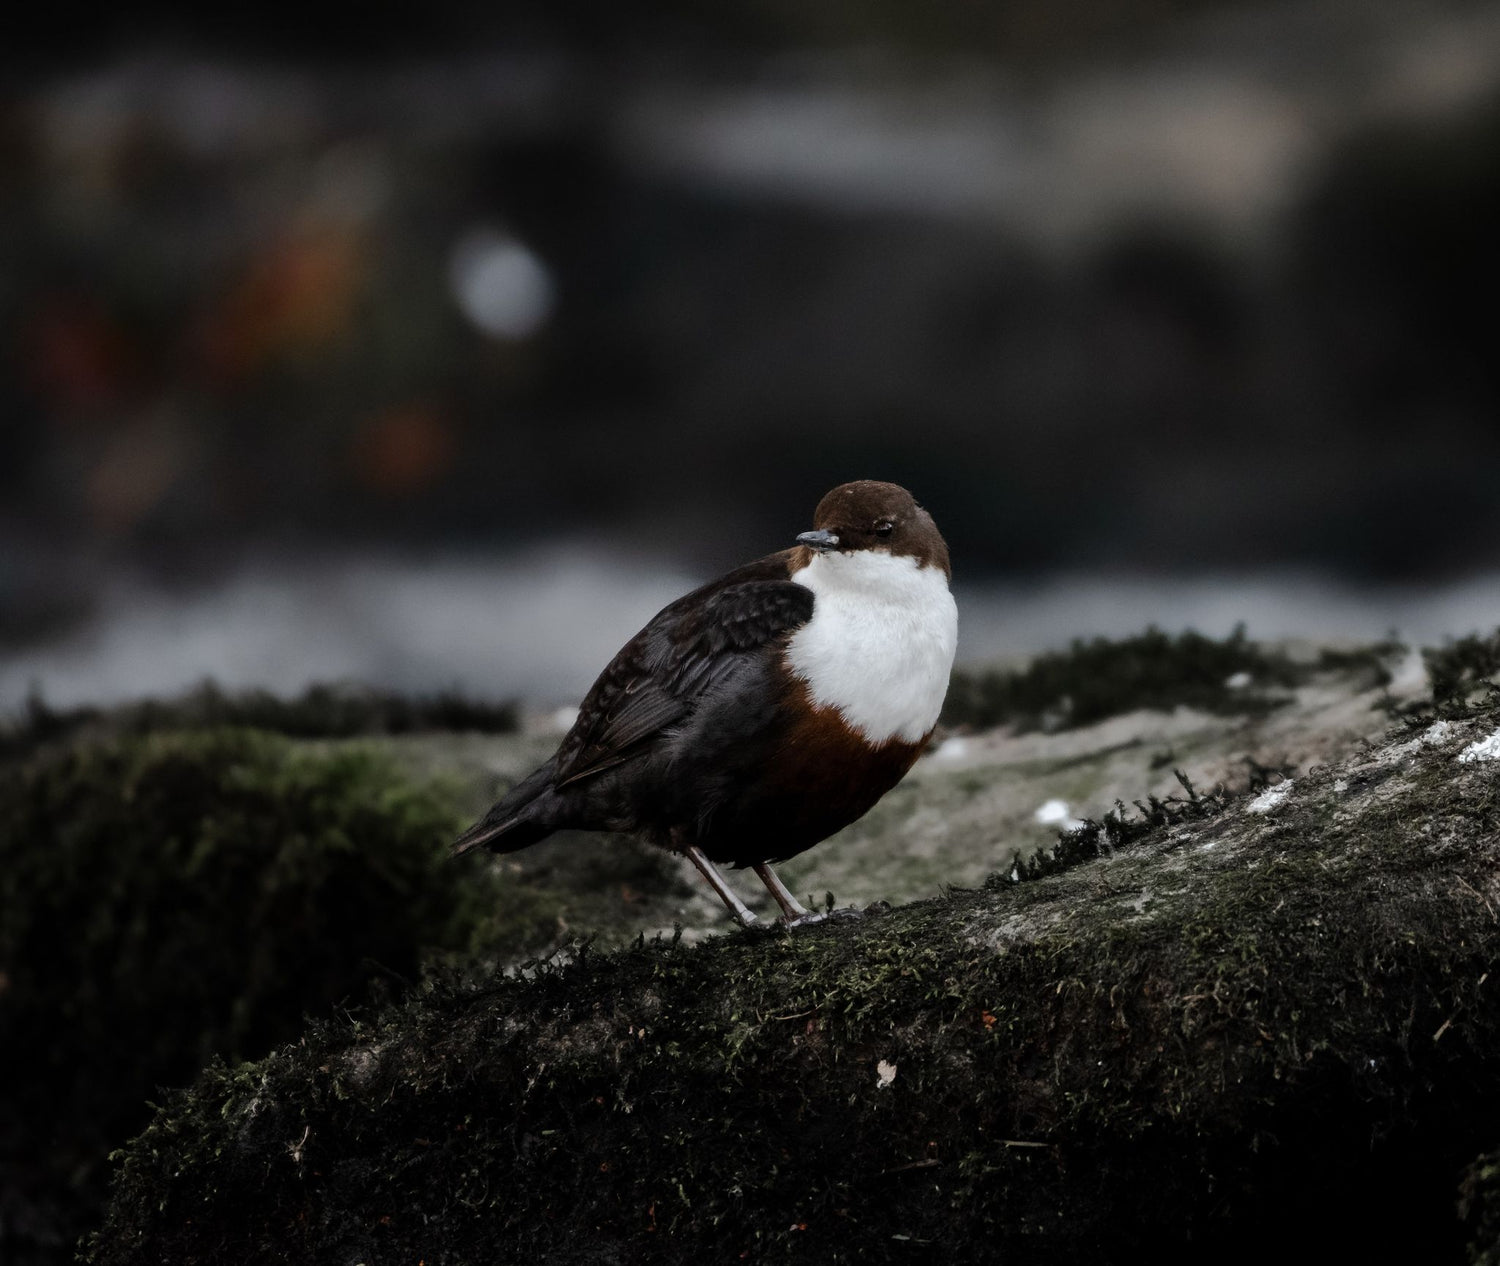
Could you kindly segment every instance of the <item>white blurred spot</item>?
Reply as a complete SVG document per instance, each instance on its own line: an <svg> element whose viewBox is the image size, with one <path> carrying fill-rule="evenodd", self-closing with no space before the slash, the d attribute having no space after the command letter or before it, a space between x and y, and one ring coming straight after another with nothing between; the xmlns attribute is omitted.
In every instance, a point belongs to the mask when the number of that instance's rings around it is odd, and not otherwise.
<svg viewBox="0 0 1500 1266"><path fill-rule="evenodd" d="M461 237L450 252L449 278L454 298L465 315L481 330L496 339L522 340L538 332L550 318L556 302L555 286L544 264L529 248L509 234L488 228L477 228Z"/></svg>
<svg viewBox="0 0 1500 1266"><path fill-rule="evenodd" d="M889 1087L894 1081L897 1071L897 1066L883 1059L877 1062L877 1089L884 1089Z"/></svg>
<svg viewBox="0 0 1500 1266"><path fill-rule="evenodd" d="M1281 805L1288 798L1294 782L1289 779L1261 792L1247 807L1248 811L1260 814L1268 813Z"/></svg>
<svg viewBox="0 0 1500 1266"><path fill-rule="evenodd" d="M1243 690L1252 684L1253 676L1247 671L1241 670L1228 677L1224 682L1225 687L1232 690Z"/></svg>
<svg viewBox="0 0 1500 1266"><path fill-rule="evenodd" d="M1058 826L1061 830L1068 831L1076 830L1084 825L1083 821L1072 816L1068 803L1060 799L1050 799L1035 811L1034 818L1038 823Z"/></svg>
<svg viewBox="0 0 1500 1266"><path fill-rule="evenodd" d="M1071 815L1068 803L1060 799L1049 799L1035 811L1034 818L1039 823L1046 824L1061 823L1067 821Z"/></svg>
<svg viewBox="0 0 1500 1266"><path fill-rule="evenodd" d="M554 711L550 717L551 726L556 730L564 733L572 729L578 718L580 709L576 706L561 706Z"/></svg>
<svg viewBox="0 0 1500 1266"><path fill-rule="evenodd" d="M1461 752L1457 759L1463 763L1500 760L1500 730L1496 730L1486 738L1472 743Z"/></svg>
<svg viewBox="0 0 1500 1266"><path fill-rule="evenodd" d="M968 744L967 739L957 736L953 736L944 740L933 754L934 758L945 760L955 760L963 758L967 754Z"/></svg>

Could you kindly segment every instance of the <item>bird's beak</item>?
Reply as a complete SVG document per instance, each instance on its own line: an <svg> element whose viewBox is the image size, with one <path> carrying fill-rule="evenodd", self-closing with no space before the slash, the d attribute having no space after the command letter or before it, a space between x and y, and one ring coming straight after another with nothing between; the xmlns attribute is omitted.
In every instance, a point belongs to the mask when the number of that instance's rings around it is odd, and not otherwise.
<svg viewBox="0 0 1500 1266"><path fill-rule="evenodd" d="M799 544L809 547L821 553L837 547L839 543L839 538L837 534L826 530L819 529L805 532L798 535L796 539Z"/></svg>

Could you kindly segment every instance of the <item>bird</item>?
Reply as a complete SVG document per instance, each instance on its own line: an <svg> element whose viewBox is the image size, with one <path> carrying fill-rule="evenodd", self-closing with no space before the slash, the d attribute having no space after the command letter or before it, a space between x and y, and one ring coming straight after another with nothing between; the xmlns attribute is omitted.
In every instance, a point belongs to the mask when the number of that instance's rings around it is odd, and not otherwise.
<svg viewBox="0 0 1500 1266"><path fill-rule="evenodd" d="M729 885L718 866L754 870L782 911L779 922L794 927L826 917L803 907L772 869L860 818L907 773L927 744L939 720L956 649L957 621L948 548L932 517L903 486L861 479L832 488L816 505L812 525L787 548L737 568L668 604L619 651L593 683L553 757L515 785L452 845L455 856L482 847L495 854L517 852L563 829L628 833L689 858L737 921L749 928L761 922Z"/></svg>

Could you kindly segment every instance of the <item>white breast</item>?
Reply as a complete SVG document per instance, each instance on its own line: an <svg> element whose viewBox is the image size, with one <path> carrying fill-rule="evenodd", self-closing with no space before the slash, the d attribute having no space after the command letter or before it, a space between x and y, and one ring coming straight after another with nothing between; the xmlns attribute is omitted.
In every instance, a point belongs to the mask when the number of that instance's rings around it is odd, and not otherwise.
<svg viewBox="0 0 1500 1266"><path fill-rule="evenodd" d="M837 709L847 723L873 743L895 738L915 743L935 725L947 690L956 646L957 612L942 569L919 566L914 558L868 550L815 555L810 564L792 577L816 594L811 620L795 632L787 647L790 669L807 684L813 703Z"/></svg>

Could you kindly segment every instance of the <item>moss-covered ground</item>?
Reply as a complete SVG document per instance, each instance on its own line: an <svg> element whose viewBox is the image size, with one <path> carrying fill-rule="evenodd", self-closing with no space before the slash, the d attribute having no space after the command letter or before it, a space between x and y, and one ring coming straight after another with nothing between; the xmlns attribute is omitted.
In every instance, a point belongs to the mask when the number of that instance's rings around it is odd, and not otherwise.
<svg viewBox="0 0 1500 1266"><path fill-rule="evenodd" d="M313 684L295 698L283 698L264 690L226 691L210 680L178 698L164 701L148 699L107 709L89 706L61 709L50 706L41 695L32 695L22 713L0 723L0 760L23 758L43 747L87 738L115 737L165 731L252 728L301 738L393 735L437 731L515 732L519 727L519 712L515 703L485 703L451 692L416 698L349 683Z"/></svg>
<svg viewBox="0 0 1500 1266"><path fill-rule="evenodd" d="M516 952L527 942L528 897L488 874L461 876L447 863L446 844L458 823L451 788L406 779L389 757L358 743L324 751L260 731L226 729L89 740L0 769L0 1213L0 1259L10 1262L67 1260L72 1239L98 1219L109 1152L150 1119L147 1103L164 1086L184 1084L214 1054L234 1060L261 1055L300 1033L305 1015L401 992L434 957Z"/></svg>
<svg viewBox="0 0 1500 1266"><path fill-rule="evenodd" d="M203 688L181 700L59 713L38 702L0 733L0 1065L12 1072L0 1088L0 1260L40 1266L69 1260L74 1235L98 1223L109 1154L149 1119L148 1101L188 1082L215 1055L230 1069L302 1034L305 1021L346 1007L372 1025L370 1006L402 996L433 967L477 980L589 939L593 961L640 942L625 960L650 971L691 972L695 942L709 955L755 954L753 944L723 939L724 913L687 864L630 840L564 835L512 857L446 860L450 835L550 752L558 733L536 719L519 731L514 710L451 699L409 701L352 687L316 688L293 701ZM1174 670L1171 639L1147 638L1157 659L1140 682L1201 681L1226 653L1292 666L1278 706L1237 711L1164 705L1161 694L1118 693L1119 711L1088 724L952 731L867 818L782 869L794 889L819 903L831 891L841 904L925 903L872 920L893 929L916 917L910 937L947 956L953 945L926 923L1009 891L1010 874L1051 875L1110 847L1136 841L1145 812L1175 831L1215 815L1222 785L1236 791L1348 757L1380 741L1397 713L1419 727L1482 707L1495 663L1490 639L1466 639L1427 656L1434 682L1454 683L1429 701L1423 679L1388 681L1392 649L1268 651L1236 639L1217 649L1192 642ZM1037 677L1082 694L1113 653L1087 648ZM1106 823L1053 853L1059 826L1037 810L1061 803L1072 818ZM784 946L772 939L755 969L777 990ZM1201 790L1203 806L1183 805L1178 768ZM732 880L756 904L760 885L743 874ZM747 1058L758 1059L766 1038L747 1032ZM1025 889L1016 911L1050 908ZM1089 862L1100 873L1119 859Z"/></svg>
<svg viewBox="0 0 1500 1266"><path fill-rule="evenodd" d="M1240 1260L1461 1260L1473 1229L1456 1212L1464 1169L1493 1146L1500 1105L1500 1004L1491 978L1500 944L1500 765L1460 756L1500 727L1500 714L1487 704L1456 711L1434 728L1403 730L1260 791L1171 812L1024 877L790 933L724 934L691 946L667 937L604 953L584 950L480 982L434 981L389 1010L316 1021L300 1039L255 1064L217 1064L169 1102L124 1155L108 1223L91 1248L97 1265L272 1260L295 1262L979 1261Z"/></svg>
<svg viewBox="0 0 1500 1266"><path fill-rule="evenodd" d="M1407 651L1395 641L1343 650L1325 648L1316 661L1299 661L1278 648L1269 648L1248 638L1242 625L1227 639L1214 639L1190 630L1173 636L1153 627L1128 639L1075 640L1069 649L1041 654L1022 667L956 671L943 712L949 725L985 728L1009 724L1021 730L1071 728L1140 709L1169 711L1182 706L1217 715L1261 716L1292 701L1291 690L1321 670L1363 674L1369 686L1384 686L1392 680L1391 668Z"/></svg>

